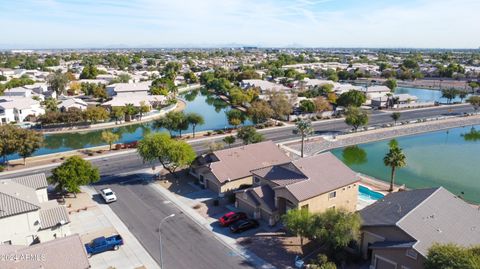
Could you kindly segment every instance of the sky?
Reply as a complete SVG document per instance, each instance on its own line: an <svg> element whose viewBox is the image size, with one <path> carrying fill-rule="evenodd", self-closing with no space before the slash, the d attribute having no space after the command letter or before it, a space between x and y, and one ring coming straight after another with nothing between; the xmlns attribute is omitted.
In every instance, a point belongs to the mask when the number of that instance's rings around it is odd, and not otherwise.
<svg viewBox="0 0 480 269"><path fill-rule="evenodd" d="M205 0L0 0L0 48L65 48L118 47L212 47L234 45L246 45L264 47L346 47L405 48L480 48L480 0Z"/></svg>

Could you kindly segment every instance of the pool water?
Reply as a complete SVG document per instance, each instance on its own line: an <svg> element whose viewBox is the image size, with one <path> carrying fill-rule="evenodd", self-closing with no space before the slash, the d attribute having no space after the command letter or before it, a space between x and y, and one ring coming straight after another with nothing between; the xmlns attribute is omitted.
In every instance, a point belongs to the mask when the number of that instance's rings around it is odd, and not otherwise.
<svg viewBox="0 0 480 269"><path fill-rule="evenodd" d="M360 185L359 184L359 189L358 198L362 200L378 200L383 198L384 196L383 194L372 190L364 186Z"/></svg>
<svg viewBox="0 0 480 269"><path fill-rule="evenodd" d="M397 94L409 94L417 97L418 98L417 102L434 102L447 103L448 101L447 99L442 97L442 91L440 90L428 89L417 88L403 87L400 87L396 88L394 93ZM452 102L465 102L465 101L468 97L467 95L467 97L462 100L462 99L458 97L453 99Z"/></svg>

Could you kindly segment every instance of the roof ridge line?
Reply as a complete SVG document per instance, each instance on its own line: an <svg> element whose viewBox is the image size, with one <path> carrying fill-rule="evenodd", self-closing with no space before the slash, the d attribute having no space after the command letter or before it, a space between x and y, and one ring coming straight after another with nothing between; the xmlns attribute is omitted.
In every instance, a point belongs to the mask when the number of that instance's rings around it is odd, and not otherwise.
<svg viewBox="0 0 480 269"><path fill-rule="evenodd" d="M8 194L4 192L0 192L0 193L5 195L6 196L10 197L15 200L23 202L38 208L38 209L42 208L38 205L36 205L31 203L27 201L14 196Z"/></svg>

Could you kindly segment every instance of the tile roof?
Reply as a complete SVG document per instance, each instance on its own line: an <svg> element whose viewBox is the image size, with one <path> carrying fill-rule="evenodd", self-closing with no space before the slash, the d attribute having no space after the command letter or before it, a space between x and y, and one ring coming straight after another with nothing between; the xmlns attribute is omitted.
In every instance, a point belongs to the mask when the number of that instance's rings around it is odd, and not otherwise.
<svg viewBox="0 0 480 269"><path fill-rule="evenodd" d="M261 202L267 206L270 211L274 211L276 209L275 204L275 194L272 188L268 185L263 185L261 186L260 186L249 189L254 195Z"/></svg>
<svg viewBox="0 0 480 269"><path fill-rule="evenodd" d="M413 245L417 242L408 242L398 241L400 242L392 241L380 241L374 243L369 246L370 249L379 249L392 248L405 249L413 247Z"/></svg>
<svg viewBox="0 0 480 269"><path fill-rule="evenodd" d="M54 200L46 202L41 203L41 208L39 213L41 228L44 229L50 228L56 226L62 222L62 221L66 223L70 222L68 213L64 205L60 205Z"/></svg>
<svg viewBox="0 0 480 269"><path fill-rule="evenodd" d="M271 141L267 141L259 143L246 145L244 146L227 149L216 151L213 153L218 160L209 164L211 171L221 183L249 176L251 175L251 171L260 168L276 164L279 164L289 162L291 159L285 154Z"/></svg>
<svg viewBox="0 0 480 269"><path fill-rule="evenodd" d="M38 173L40 174L36 174L20 177L10 179L15 182L34 189L36 190L48 187L48 184L45 173Z"/></svg>
<svg viewBox="0 0 480 269"><path fill-rule="evenodd" d="M366 207L360 211L363 221L362 226L392 226L394 225L407 214L415 208L433 193L437 189L433 188L427 189L419 189L406 192L397 192L386 195L384 198L379 200L375 203Z"/></svg>
<svg viewBox="0 0 480 269"><path fill-rule="evenodd" d="M2 180L0 183L0 218L2 218L14 215L37 210L41 207L34 189L25 186L17 183L10 180Z"/></svg>
<svg viewBox="0 0 480 269"><path fill-rule="evenodd" d="M2 269L38 269L42 268L55 269L63 269L67 268L72 269L84 269L91 268L86 253L85 248L78 234L76 234L69 236L60 238L43 243L31 245L32 246L22 246L0 245L0 255L12 255L20 258L15 261L2 261Z"/></svg>
<svg viewBox="0 0 480 269"><path fill-rule="evenodd" d="M468 204L442 187L437 188L414 190L389 194L382 199L359 212L365 224L370 226L381 225L395 225L416 240L413 248L418 251L421 255L426 256L431 245L435 243L452 243L464 246L476 245L480 244L480 210Z"/></svg>
<svg viewBox="0 0 480 269"><path fill-rule="evenodd" d="M302 180L286 186L284 187L299 201L303 201L308 199L354 183L359 181L357 174L344 164L331 153L329 152L324 153L301 159L292 162L305 176L308 180Z"/></svg>
<svg viewBox="0 0 480 269"><path fill-rule="evenodd" d="M284 186L288 185L304 180L308 179L303 173L290 162L285 164L278 165L257 169L252 171L253 174L258 176L264 179L271 181L280 186Z"/></svg>

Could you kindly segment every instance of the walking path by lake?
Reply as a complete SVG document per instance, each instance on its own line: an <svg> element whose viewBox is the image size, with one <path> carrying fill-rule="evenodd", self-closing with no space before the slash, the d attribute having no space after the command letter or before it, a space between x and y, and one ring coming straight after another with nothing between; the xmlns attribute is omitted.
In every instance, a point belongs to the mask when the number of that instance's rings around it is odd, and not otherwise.
<svg viewBox="0 0 480 269"><path fill-rule="evenodd" d="M323 136L310 138L306 140L304 148L304 156L314 155L321 152L343 147L398 137L447 129L458 127L480 124L480 115L473 115L475 116L461 117L455 117L447 119L435 121L430 121L397 126L343 135L335 136ZM295 153L300 152L301 144L299 140L286 143L283 146Z"/></svg>

